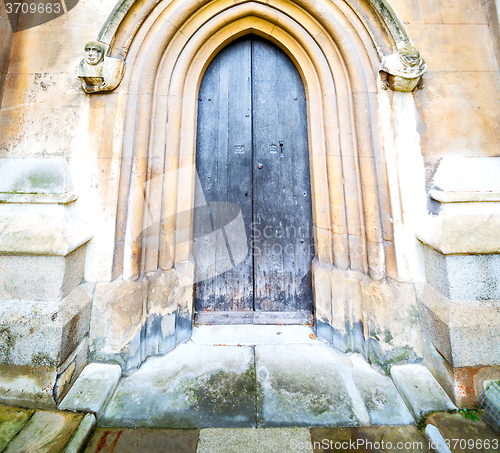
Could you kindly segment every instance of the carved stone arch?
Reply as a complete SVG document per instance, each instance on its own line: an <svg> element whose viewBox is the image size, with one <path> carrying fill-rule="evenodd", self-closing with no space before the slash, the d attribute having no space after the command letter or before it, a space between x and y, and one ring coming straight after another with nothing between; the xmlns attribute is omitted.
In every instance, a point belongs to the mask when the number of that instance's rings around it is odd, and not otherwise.
<svg viewBox="0 0 500 453"><path fill-rule="evenodd" d="M320 261L369 273L375 279L386 277L386 256L391 256L392 236L385 169L376 131L376 81L382 45L388 50L398 41L389 33L381 33L383 22L369 29L365 26L367 14L362 15L343 2L311 5L279 1L270 4L255 2L236 3L223 0L209 3L176 1L156 4L149 12L129 10L113 33L108 55L127 57L127 65L136 68L128 71L120 89L137 95L128 100L123 154L131 157L130 181L122 174L122 201L127 200L127 210L119 217L126 217L122 260L124 279L133 280L143 272L170 268L173 264L189 259L188 243L174 238L185 232L175 215L189 210L191 202L174 198L180 193L189 198L190 191L177 191L176 173L164 182L162 190L149 185L145 206L163 204L160 241L141 239L141 232L147 228L150 235L155 226L145 223L143 190L149 175L158 174L158 169L151 167L152 158L165 150L169 163L164 170L193 163L194 137L183 131L194 130L196 91L205 69L217 51L231 40L250 32L258 33L279 45L295 62L302 76L309 101L308 114L311 146L316 253ZM111 36L111 23L100 32L100 39Z"/></svg>
<svg viewBox="0 0 500 453"><path fill-rule="evenodd" d="M386 2L373 0L356 3L343 0L273 0L265 1L203 0L157 0L143 3L119 2L97 39L106 44L108 58L122 59L126 65L125 77L113 94L112 113L106 117L110 129L121 123L121 168L117 212L113 277L146 286L150 278L170 272L182 279L191 265L191 246L192 214L194 205L197 105L198 90L206 68L217 53L230 42L248 33L258 34L279 46L294 62L302 78L306 94L315 252L313 270L315 318L319 333L339 348L368 353L364 345L370 335L365 314L382 305L389 311L403 300L389 279L398 278L391 209L397 200L391 202L384 149L388 136L381 137L380 94L378 75L382 58L409 42L406 32ZM191 290L177 292L176 342L189 337L189 331L178 333L178 326L192 324L192 279L181 284ZM401 335L400 346L413 348L413 327ZM148 310L141 322L147 323L146 317L155 313ZM374 323L384 330L383 322L378 319ZM374 283L378 289L363 292Z"/></svg>

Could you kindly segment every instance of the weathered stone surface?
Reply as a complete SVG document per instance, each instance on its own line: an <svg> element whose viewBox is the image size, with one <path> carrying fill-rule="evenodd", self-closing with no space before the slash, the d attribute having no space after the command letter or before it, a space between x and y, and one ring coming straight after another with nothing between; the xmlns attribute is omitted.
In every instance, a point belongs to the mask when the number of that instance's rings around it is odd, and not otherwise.
<svg viewBox="0 0 500 453"><path fill-rule="evenodd" d="M53 393L55 401L58 403L64 398L71 387L87 364L88 360L88 337L87 334L78 346L68 357L62 365L58 368L56 382Z"/></svg>
<svg viewBox="0 0 500 453"><path fill-rule="evenodd" d="M69 442L65 446L63 453L78 453L82 451L86 444L92 432L96 425L96 419L94 414L86 414L80 423Z"/></svg>
<svg viewBox="0 0 500 453"><path fill-rule="evenodd" d="M414 364L395 366L391 367L391 376L395 383L400 393L413 415L416 422L418 423L422 416L431 412L452 410L457 409L443 389L425 366Z"/></svg>
<svg viewBox="0 0 500 453"><path fill-rule="evenodd" d="M436 251L427 250L425 258L427 280L434 286L453 299L496 299L500 295L497 291L500 242L497 232L500 225L500 187L497 176L500 161L499 157L466 157L446 156L441 160L434 177L434 187L429 194L434 201L431 205L433 212L440 214L426 217L417 228L416 235L419 240ZM458 254L497 254L493 256L442 256Z"/></svg>
<svg viewBox="0 0 500 453"><path fill-rule="evenodd" d="M419 325L415 291L413 285L390 280L378 282L359 272L340 270L330 266L330 301L334 315L332 319L331 334L326 332L325 336L327 341L331 336L333 347L345 352L355 352L369 357L371 361L378 364L388 372L391 365L416 361L421 357ZM326 326L322 326L323 331L327 331Z"/></svg>
<svg viewBox="0 0 500 453"><path fill-rule="evenodd" d="M85 244L93 237L90 228L79 216L75 206L76 194L71 192L72 184L67 164L65 159L6 158L0 160L0 246L0 298L7 299L58 301L79 285L83 277L85 258Z"/></svg>
<svg viewBox="0 0 500 453"><path fill-rule="evenodd" d="M33 410L26 410L18 408L4 406L0 405L0 452L2 452L8 444L25 425L33 413Z"/></svg>
<svg viewBox="0 0 500 453"><path fill-rule="evenodd" d="M314 338L314 329L308 326L292 325L284 326L266 325L216 325L214 326L198 326L193 329L192 342L195 344L205 344L218 345L222 344L231 345L281 344L308 343L312 344L317 342Z"/></svg>
<svg viewBox="0 0 500 453"><path fill-rule="evenodd" d="M475 300L500 299L500 287L499 283L500 267L500 254L449 255L444 254L430 247L423 245L427 281L451 300ZM461 231L459 236L471 237L471 235L480 234L475 227L480 224L484 225L489 219L485 217L477 220L467 222L467 231ZM500 215L494 229L495 233L500 229ZM482 239L488 243L488 238L492 236L492 231ZM476 247L467 248L467 252L476 251Z"/></svg>
<svg viewBox="0 0 500 453"><path fill-rule="evenodd" d="M39 366L35 367L28 366L0 365L0 402L10 405L33 408L45 408L47 409L55 407L55 403L52 390L55 384L58 370L54 367Z"/></svg>
<svg viewBox="0 0 500 453"><path fill-rule="evenodd" d="M0 298L6 300L60 301L81 283L84 271L85 247L80 247L65 256L32 256L28 254L22 255L0 255Z"/></svg>
<svg viewBox="0 0 500 453"><path fill-rule="evenodd" d="M122 371L119 365L112 365L93 363L86 366L64 399L59 406L59 409L86 412L90 411L96 414L98 421L111 398L121 376Z"/></svg>
<svg viewBox="0 0 500 453"><path fill-rule="evenodd" d="M0 193L24 193L28 194L43 193L61 194L69 192L73 190L73 185L67 164L65 159L61 158L50 159L30 158L8 158L0 160Z"/></svg>
<svg viewBox="0 0 500 453"><path fill-rule="evenodd" d="M197 453L232 453L238 451L244 451L248 453L288 453L292 451L300 451L306 453L312 453L311 444L311 439L308 428L286 428L244 429L201 429L198 445Z"/></svg>
<svg viewBox="0 0 500 453"><path fill-rule="evenodd" d="M483 381L490 379L500 379L500 366L464 366L456 367L452 366L440 351L436 349L432 343L423 337L423 345L425 364L442 387L457 407L462 408L475 406L478 398L483 389Z"/></svg>
<svg viewBox="0 0 500 453"><path fill-rule="evenodd" d="M426 284L416 284L421 332L423 337L430 341L452 366L457 367L487 365L500 363L500 352L498 345L500 338L500 303L496 300L474 301L476 300L454 301L449 299L430 285Z"/></svg>
<svg viewBox="0 0 500 453"><path fill-rule="evenodd" d="M344 428L316 428L310 429L313 448L314 453L338 452L341 453L355 452L366 453L381 453L394 451L412 453L430 453L427 442L415 426L386 426L382 427Z"/></svg>
<svg viewBox="0 0 500 453"><path fill-rule="evenodd" d="M37 367L59 367L76 348L88 332L90 320L90 310L94 283L85 283L80 285L61 301L50 303L34 301L0 301L0 363L12 365L27 365Z"/></svg>
<svg viewBox="0 0 500 453"><path fill-rule="evenodd" d="M330 348L323 344L314 345L297 344L293 345L256 345L255 355L257 386L257 427L312 426L356 426L360 424L354 414L351 401L343 383L335 356Z"/></svg>
<svg viewBox="0 0 500 453"><path fill-rule="evenodd" d="M117 427L192 428L199 427L255 427L255 398L254 394L255 374L252 348L231 346L223 347L202 345L184 344L166 356L158 358L151 358L135 373L121 381L100 422L100 426Z"/></svg>
<svg viewBox="0 0 500 453"><path fill-rule="evenodd" d="M148 273L136 281L129 282L119 278L109 282L101 282L97 283L92 306L92 318L90 330L90 357L96 361L110 361L119 364L126 372L136 368L148 357L167 354L178 344L190 337L192 312L192 286L182 287L180 281L182 277L177 270L171 270Z"/></svg>
<svg viewBox="0 0 500 453"><path fill-rule="evenodd" d="M354 380L364 402L367 411L369 415L371 424L376 425L406 425L415 423L413 419L390 377L384 375L376 371L362 358L358 356L352 355L351 360L353 364L353 370Z"/></svg>
<svg viewBox="0 0 500 453"><path fill-rule="evenodd" d="M430 416L426 421L426 425L430 424L436 426L444 439L450 442L449 447L453 453L463 453L473 451L479 453L489 453L498 452L500 448L500 436L498 432L494 431L492 427L483 420L482 416L479 416L479 420L473 420L460 413L449 414L445 413L437 413Z"/></svg>
<svg viewBox="0 0 500 453"><path fill-rule="evenodd" d="M46 411L36 411L22 430L10 443L3 453L33 452L42 453L50 453L62 451L83 418L82 414Z"/></svg>
<svg viewBox="0 0 500 453"><path fill-rule="evenodd" d="M197 450L197 445L199 433L199 429L170 429L166 430L160 429L143 429L98 428L95 432L84 453L111 453L115 452L126 453L150 453L154 452L175 453L195 453Z"/></svg>

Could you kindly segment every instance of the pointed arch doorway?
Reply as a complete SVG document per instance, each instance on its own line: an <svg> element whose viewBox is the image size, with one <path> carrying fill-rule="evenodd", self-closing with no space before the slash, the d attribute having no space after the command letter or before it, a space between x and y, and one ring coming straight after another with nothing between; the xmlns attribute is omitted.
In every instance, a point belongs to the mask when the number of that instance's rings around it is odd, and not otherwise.
<svg viewBox="0 0 500 453"><path fill-rule="evenodd" d="M195 288L195 322L199 324L237 324L244 323L267 324L300 324L312 322L311 262L314 254L306 106L303 83L295 65L283 51L270 42L255 35L248 35L233 42L220 51L208 66L201 83L198 99L198 118L196 152L196 167L200 183L196 187L196 206L205 205L209 209L194 209L194 257L200 278ZM242 248L242 236L232 237L223 227L232 221L235 208L243 218L248 254L238 263L235 247ZM204 242L215 242L214 247L198 247Z"/></svg>

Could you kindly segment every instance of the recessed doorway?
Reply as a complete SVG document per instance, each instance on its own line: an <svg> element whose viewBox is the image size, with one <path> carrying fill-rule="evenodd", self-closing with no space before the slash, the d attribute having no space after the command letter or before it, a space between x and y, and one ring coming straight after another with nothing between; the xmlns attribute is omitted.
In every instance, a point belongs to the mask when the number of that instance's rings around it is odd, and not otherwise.
<svg viewBox="0 0 500 453"><path fill-rule="evenodd" d="M194 254L198 275L204 276L195 284L195 323L307 324L312 322L313 301L311 283L311 264L314 252L305 89L297 68L287 55L274 44L254 35L248 35L230 44L218 53L206 70L199 90L196 162L199 183L196 187L196 207L194 217ZM244 235L240 229L236 238L226 227L240 215L244 225ZM242 247L248 252L237 260ZM205 247L211 241L213 248Z"/></svg>

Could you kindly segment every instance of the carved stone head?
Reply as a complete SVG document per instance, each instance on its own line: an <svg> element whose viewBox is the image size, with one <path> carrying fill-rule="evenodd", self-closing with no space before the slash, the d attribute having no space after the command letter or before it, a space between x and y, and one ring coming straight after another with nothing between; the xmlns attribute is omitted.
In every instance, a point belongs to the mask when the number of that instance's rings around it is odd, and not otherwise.
<svg viewBox="0 0 500 453"><path fill-rule="evenodd" d="M104 55L105 50L103 45L99 42L95 41L90 41L92 42L87 43L85 47L85 51L84 58L85 62L90 65L96 65L103 61Z"/></svg>
<svg viewBox="0 0 500 453"><path fill-rule="evenodd" d="M418 50L410 43L406 43L405 46L400 49L399 52L401 59L408 65L412 67L418 65L420 61L420 54Z"/></svg>

